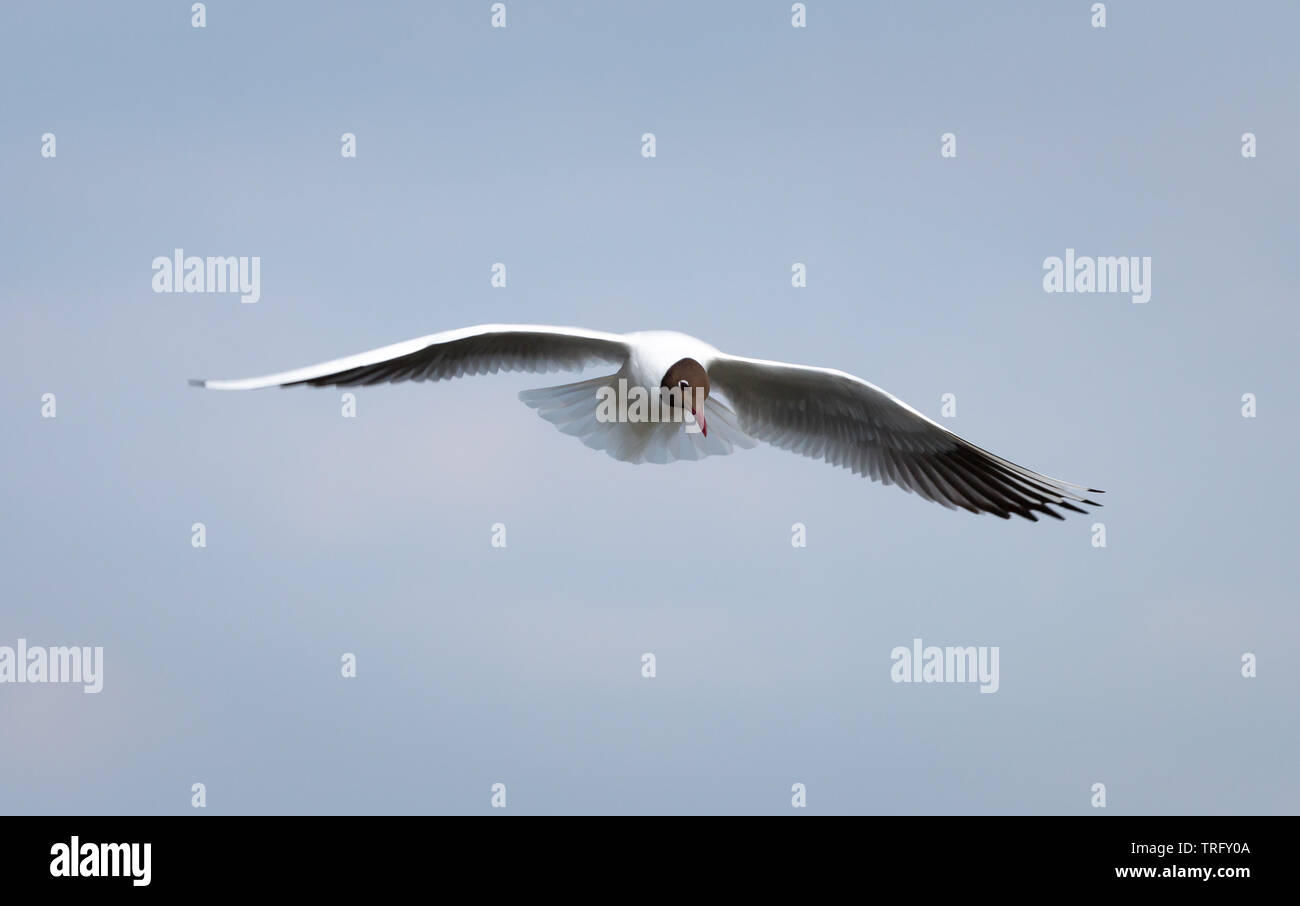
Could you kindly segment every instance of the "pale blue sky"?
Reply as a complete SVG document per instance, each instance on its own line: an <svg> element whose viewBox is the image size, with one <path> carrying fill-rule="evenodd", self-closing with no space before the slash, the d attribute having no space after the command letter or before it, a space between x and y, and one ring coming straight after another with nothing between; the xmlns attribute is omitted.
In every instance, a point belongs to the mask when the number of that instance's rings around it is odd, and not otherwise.
<svg viewBox="0 0 1300 906"><path fill-rule="evenodd" d="M0 684L0 813L189 813L191 783L207 784L209 813L487 812L492 782L508 784L510 812L790 812L790 784L807 783L809 812L1090 813L1090 785L1105 782L1112 814L1298 811L1295 538L1297 201L1297 11L1294 4L1111 3L1106 30L1089 28L1088 3L809 3L808 29L791 29L787 2L508 3L508 29L489 28L489 2L389 5L209 3L207 29L191 29L187 3L7 3L0 7L0 370L5 382L2 644L103 645L105 690ZM668 468L619 464L561 434L514 399L518 390L563 380L523 376L362 389L357 419L341 419L338 390L200 393L185 379L268 373L468 324L513 321L687 331L734 353L838 367L873 381L936 418L944 392L959 399L952 430L1023 465L1107 490L1098 516L1035 524L958 513L770 447ZM931 644L1000 646L1000 690L890 683L890 650L917 637ZM261 256L262 297L152 294L150 261L179 246L193 254ZM1065 252L1153 257L1153 296L1044 294L1042 260ZM508 289L488 286L494 261L509 266ZM339 677L342 652L358 654L358 678ZM793 261L808 263L808 288L790 288ZM940 159L939 136L956 133L958 158ZM1242 652L1258 655L1259 677L1240 678ZM358 158L339 156L341 133L357 134ZM808 548L790 547L791 523L808 525ZM508 525L508 548L489 547L494 522ZM1108 548L1091 547L1091 522L1106 523ZM1258 158L1241 158L1244 131L1258 134ZM1258 418L1240 417L1244 392L1258 394ZM43 393L57 394L57 419L39 417ZM640 157L644 131L657 134L658 158ZM207 524L208 548L189 546L195 521ZM639 676L645 651L658 655L658 677ZM56 133L57 158L40 157L42 133Z"/></svg>

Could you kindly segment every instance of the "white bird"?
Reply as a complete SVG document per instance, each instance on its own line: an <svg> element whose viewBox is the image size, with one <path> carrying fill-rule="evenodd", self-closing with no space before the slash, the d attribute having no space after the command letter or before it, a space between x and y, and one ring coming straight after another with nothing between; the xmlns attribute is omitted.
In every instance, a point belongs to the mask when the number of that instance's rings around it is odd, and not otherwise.
<svg viewBox="0 0 1300 906"><path fill-rule="evenodd" d="M262 377L232 380L191 380L193 385L222 390L246 390L289 385L350 386L389 382L438 380L503 371L543 372L576 371L598 364L618 367L614 373L569 384L520 392L520 399L561 430L621 461L662 463L730 453L735 447L751 448L758 440L851 470L888 485L894 484L949 508L1036 520L1035 512L1063 519L1052 507L1084 513L1077 504L1101 505L1081 495L1102 492L1038 474L975 446L874 385L843 371L728 355L691 336L667 330L618 334L575 328L532 325L485 325L437 333L316 365ZM730 406L710 394L724 395Z"/></svg>

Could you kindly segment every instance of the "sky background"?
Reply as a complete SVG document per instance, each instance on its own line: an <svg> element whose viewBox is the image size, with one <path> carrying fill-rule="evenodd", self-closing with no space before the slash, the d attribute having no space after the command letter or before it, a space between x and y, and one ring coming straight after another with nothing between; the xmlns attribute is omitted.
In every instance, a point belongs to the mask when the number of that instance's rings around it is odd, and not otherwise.
<svg viewBox="0 0 1300 906"><path fill-rule="evenodd" d="M871 4L812 0L804 30L781 2L508 3L508 28L489 28L489 1L411 4L209 2L206 29L192 29L188 2L0 5L0 420L3 424L0 645L103 645L104 687L0 685L0 813L191 813L191 784L204 782L211 813L489 813L492 783L508 784L508 813L791 813L791 784L807 784L808 813L1294 813L1300 810L1295 450L1300 115L1296 4L1108 3L1108 28L1092 29L1088 2ZM956 512L770 446L664 467L619 463L561 434L514 398L517 391L579 378L517 375L359 389L357 418L342 419L339 389L203 393L186 378L263 375L454 327L494 321L685 331L732 353L843 368L939 418L942 393L958 397L951 430L1024 466L1107 491L1097 514L1035 524ZM934 645L1000 646L1000 690L890 682L891 649L919 637ZM153 258L185 253L262 257L262 298L152 293ZM1152 256L1152 298L1043 292L1043 260L1065 254ZM791 263L807 263L808 287L790 287ZM357 654L357 678L340 677L342 652ZM957 158L939 157L943 132L956 133ZM341 133L356 133L357 158L340 156ZM1241 677L1242 653L1258 656L1258 678ZM496 261L508 265L508 288L488 283ZM1258 135L1258 158L1242 158L1244 131ZM40 156L42 133L56 133L57 158ZM190 546L192 523L206 523L207 548ZM57 418L41 418L43 393L57 394ZM792 523L807 525L807 548L791 547ZM657 655L657 678L641 677L642 653ZM657 158L640 156L645 131L657 135ZM1246 392L1258 396L1258 418L1241 417ZM507 525L506 549L488 543L496 522ZM1096 782L1107 784L1107 809L1091 807Z"/></svg>

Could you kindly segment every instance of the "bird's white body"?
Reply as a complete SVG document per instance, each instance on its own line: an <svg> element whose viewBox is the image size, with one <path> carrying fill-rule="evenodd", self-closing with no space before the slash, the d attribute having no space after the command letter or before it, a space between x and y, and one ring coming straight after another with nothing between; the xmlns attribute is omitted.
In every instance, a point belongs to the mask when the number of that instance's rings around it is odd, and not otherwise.
<svg viewBox="0 0 1300 906"><path fill-rule="evenodd" d="M621 461L661 463L719 455L763 441L899 486L950 508L1035 519L1036 512L1061 518L1051 507L1083 512L1075 503L1099 505L1079 493L1093 490L1035 473L967 442L881 389L843 371L728 355L692 336L670 330L623 334L538 325L486 325L439 333L304 368L258 378L192 382L213 389L250 389L297 384L348 386L411 380L436 380L501 371L575 371L600 363L618 370L574 383L522 392L520 398L560 430ZM669 372L686 361L702 403L700 423L636 418L636 407L618 407L616 418L600 403L611 393L638 387L657 396L661 386L670 386Z"/></svg>
<svg viewBox="0 0 1300 906"><path fill-rule="evenodd" d="M670 331L641 331L622 335L628 349L625 360L617 372L572 384L521 392L520 399L563 432L578 437L584 444L625 462L662 464L731 453L736 447L749 448L757 443L739 427L736 414L716 398L704 401L703 408L708 433L695 428L693 418L663 421L615 419L601 420L596 405L602 391L619 400L631 388L642 388L650 399L656 399L664 375L673 364L687 358L699 362L706 370L723 354L714 347L686 334Z"/></svg>
<svg viewBox="0 0 1300 906"><path fill-rule="evenodd" d="M718 349L692 336L674 331L640 331L623 335L629 343L629 354L624 367L629 383L655 388L669 367L681 359L690 358L700 362L707 371L712 364L721 354Z"/></svg>

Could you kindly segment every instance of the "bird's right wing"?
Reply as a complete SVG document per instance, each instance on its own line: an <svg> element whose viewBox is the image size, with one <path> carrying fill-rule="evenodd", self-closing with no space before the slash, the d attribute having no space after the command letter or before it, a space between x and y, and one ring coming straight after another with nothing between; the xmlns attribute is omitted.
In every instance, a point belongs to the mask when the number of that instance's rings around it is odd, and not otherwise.
<svg viewBox="0 0 1300 906"><path fill-rule="evenodd" d="M346 357L290 371L253 378L226 380L191 380L192 384L212 389L245 390L297 384L351 386L390 382L436 380L504 371L542 372L575 371L600 362L621 366L630 351L626 340L620 335L575 328L534 325L485 325L437 333Z"/></svg>
<svg viewBox="0 0 1300 906"><path fill-rule="evenodd" d="M731 400L743 432L779 447L847 468L886 484L895 484L947 507L994 514L1007 519L1012 513L1036 522L1035 511L1062 519L1051 507L1085 513L1076 503L1100 506L1081 494L1099 492L1039 474L988 452L940 426L896 397L853 375L836 370L722 355L707 367L711 385Z"/></svg>

